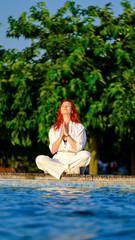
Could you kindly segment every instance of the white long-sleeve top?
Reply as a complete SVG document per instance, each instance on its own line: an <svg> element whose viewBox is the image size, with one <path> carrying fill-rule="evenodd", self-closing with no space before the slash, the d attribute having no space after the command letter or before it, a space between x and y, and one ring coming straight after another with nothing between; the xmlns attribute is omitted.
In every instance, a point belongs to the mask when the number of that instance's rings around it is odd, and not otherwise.
<svg viewBox="0 0 135 240"><path fill-rule="evenodd" d="M82 150L84 147L86 143L86 139L87 139L85 130L84 126L80 123L75 123L71 121L70 120L69 127L69 134L76 142L77 148L77 152ZM50 140L49 148L52 153L52 146L57 140L60 136L61 128L60 126L60 129L55 131L53 127L52 127L49 132L49 142ZM57 151L63 150L67 151L71 151L76 152L74 148L73 149L67 140L66 145L63 140L62 140L60 145Z"/></svg>

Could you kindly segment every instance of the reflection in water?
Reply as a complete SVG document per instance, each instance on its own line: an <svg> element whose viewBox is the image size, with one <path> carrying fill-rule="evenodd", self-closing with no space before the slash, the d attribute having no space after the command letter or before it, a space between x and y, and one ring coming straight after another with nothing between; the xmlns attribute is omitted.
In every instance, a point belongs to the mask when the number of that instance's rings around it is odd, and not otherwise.
<svg viewBox="0 0 135 240"><path fill-rule="evenodd" d="M49 187L48 188L46 187L40 187L42 188L37 188L37 190L42 191L48 192L47 191L50 193L51 192L55 193L53 192L57 192L62 195L69 194L77 194L81 193L79 194L90 192L90 190L88 188L84 189L86 188L81 189L83 188L69 188L55 187L56 188L52 187L53 188Z"/></svg>
<svg viewBox="0 0 135 240"><path fill-rule="evenodd" d="M16 239L42 240L46 239L48 240L57 239L64 240L69 239L78 240L89 239L100 240L105 239L110 240L114 239L127 240L135 238L135 192L115 189L106 188L94 190L71 188L12 188L6 187L8 188L0 188L0 223L1 221L0 229L0 235L2 240Z"/></svg>

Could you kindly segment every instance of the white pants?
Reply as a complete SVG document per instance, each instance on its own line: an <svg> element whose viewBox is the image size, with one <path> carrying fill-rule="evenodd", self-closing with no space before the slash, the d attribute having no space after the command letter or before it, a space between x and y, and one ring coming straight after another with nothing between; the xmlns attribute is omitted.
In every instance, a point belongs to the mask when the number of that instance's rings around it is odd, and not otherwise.
<svg viewBox="0 0 135 240"><path fill-rule="evenodd" d="M63 152L59 152L54 155L53 158L47 157L49 156L41 155L37 156L36 160L37 167L45 172L47 172L51 175L58 179L60 179L61 174L65 171L66 172L70 171L70 169L74 169L80 167L87 167L90 162L91 156L89 152L84 150L76 153Z"/></svg>

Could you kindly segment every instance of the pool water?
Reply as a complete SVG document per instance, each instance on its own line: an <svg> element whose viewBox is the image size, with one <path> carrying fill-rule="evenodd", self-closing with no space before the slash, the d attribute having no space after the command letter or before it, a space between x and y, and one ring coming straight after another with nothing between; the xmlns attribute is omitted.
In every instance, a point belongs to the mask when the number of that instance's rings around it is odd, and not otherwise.
<svg viewBox="0 0 135 240"><path fill-rule="evenodd" d="M61 188L22 188L0 187L0 239L5 240L50 240L54 239L65 240L81 240L85 239L102 240L110 240L114 239L125 240L125 239L130 240L135 239L135 192L117 189L103 188L95 190L71 188L67 189Z"/></svg>

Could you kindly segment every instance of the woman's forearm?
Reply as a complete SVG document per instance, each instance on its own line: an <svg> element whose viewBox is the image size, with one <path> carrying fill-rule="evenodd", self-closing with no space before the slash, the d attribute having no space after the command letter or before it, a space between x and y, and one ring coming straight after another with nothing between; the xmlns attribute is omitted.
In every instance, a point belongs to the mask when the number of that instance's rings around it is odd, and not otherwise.
<svg viewBox="0 0 135 240"><path fill-rule="evenodd" d="M76 142L69 134L67 138L66 136L66 138L72 147L73 149L74 147L75 151L77 151L77 147Z"/></svg>
<svg viewBox="0 0 135 240"><path fill-rule="evenodd" d="M55 154L57 151L62 140L62 139L61 135L57 140L52 146L52 154Z"/></svg>
<svg viewBox="0 0 135 240"><path fill-rule="evenodd" d="M62 139L61 135L57 140L52 146L52 154L55 154L57 151L59 147L62 140ZM72 146L73 150L74 148L76 152L77 151L77 147L76 142L70 135L66 137L66 138L71 146Z"/></svg>

